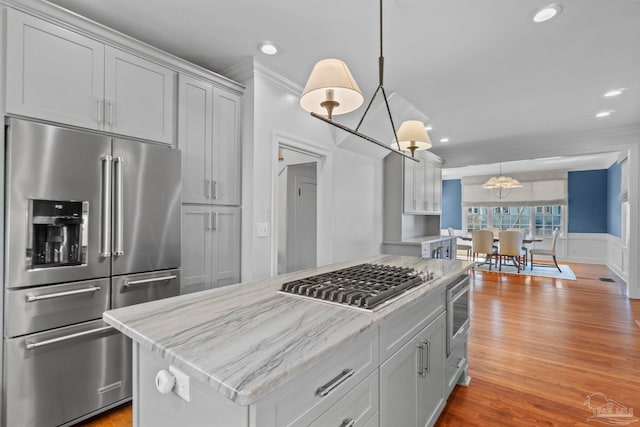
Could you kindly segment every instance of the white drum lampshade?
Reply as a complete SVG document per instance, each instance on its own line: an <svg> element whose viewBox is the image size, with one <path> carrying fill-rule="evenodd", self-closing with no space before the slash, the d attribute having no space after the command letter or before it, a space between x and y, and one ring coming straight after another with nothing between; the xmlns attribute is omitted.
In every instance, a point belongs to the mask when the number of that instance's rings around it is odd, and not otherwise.
<svg viewBox="0 0 640 427"><path fill-rule="evenodd" d="M432 144L422 121L414 120L409 120L402 123L397 133L397 141L399 145L399 149L402 151L410 151L413 157L415 151L425 150L431 148ZM391 145L397 148L397 144L395 142Z"/></svg>
<svg viewBox="0 0 640 427"><path fill-rule="evenodd" d="M358 108L364 101L361 91L347 66L341 59L325 59L316 63L303 90L303 94L300 100L300 105L304 110L318 114L327 115L330 120L333 115L345 114Z"/></svg>

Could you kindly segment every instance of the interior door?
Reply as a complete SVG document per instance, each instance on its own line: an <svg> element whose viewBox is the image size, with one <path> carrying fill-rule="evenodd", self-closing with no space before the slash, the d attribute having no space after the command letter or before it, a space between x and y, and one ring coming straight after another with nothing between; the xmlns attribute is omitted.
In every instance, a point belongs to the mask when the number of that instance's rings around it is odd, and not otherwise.
<svg viewBox="0 0 640 427"><path fill-rule="evenodd" d="M109 258L101 256L101 232L104 228L104 220L108 219L103 212L108 206L101 197L105 180L104 171L108 164L107 157L111 151L110 139L100 135L15 119L9 122L7 146L6 176L7 181L6 226L5 246L7 287L11 288L53 283L69 282L108 276L110 272ZM34 268L29 267L28 257L34 256L30 251L28 232L31 227L28 213L30 200L67 201L77 201L88 202L87 216L83 219L86 238L86 262L81 265Z"/></svg>
<svg viewBox="0 0 640 427"><path fill-rule="evenodd" d="M181 162L180 151L159 145L115 138L113 142L114 184L114 198L113 275L118 275L157 270L176 268L180 267L180 221L181 187L180 180Z"/></svg>

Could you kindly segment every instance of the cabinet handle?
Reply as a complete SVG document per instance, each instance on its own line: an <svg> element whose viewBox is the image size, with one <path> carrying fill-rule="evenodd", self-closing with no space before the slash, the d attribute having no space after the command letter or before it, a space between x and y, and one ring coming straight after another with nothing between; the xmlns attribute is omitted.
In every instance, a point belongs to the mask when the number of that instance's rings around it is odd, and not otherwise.
<svg viewBox="0 0 640 427"><path fill-rule="evenodd" d="M342 372L332 379L326 384L322 386L317 389L316 394L322 397L326 396L332 391L356 373L353 369L344 369Z"/></svg>
<svg viewBox="0 0 640 427"><path fill-rule="evenodd" d="M351 418L347 418L343 420L339 427L353 427L355 424L355 420Z"/></svg>
<svg viewBox="0 0 640 427"><path fill-rule="evenodd" d="M113 105L112 101L108 101L108 112L109 110L108 117L108 125L111 126L113 125Z"/></svg>
<svg viewBox="0 0 640 427"><path fill-rule="evenodd" d="M215 199L219 198L218 197L218 193L217 188L218 190L218 184L216 180L211 180L213 187L213 194L212 198Z"/></svg>
<svg viewBox="0 0 640 427"><path fill-rule="evenodd" d="M215 231L218 227L218 213L216 212L214 212L212 218L212 224L211 229Z"/></svg>
<svg viewBox="0 0 640 427"><path fill-rule="evenodd" d="M206 219L205 223L206 221L205 227L206 231L210 231L211 229L211 222L212 224L211 217L212 213L211 212L207 212L206 215L207 215Z"/></svg>
<svg viewBox="0 0 640 427"><path fill-rule="evenodd" d="M97 122L98 124L102 124L103 113L102 110L103 100L102 98L98 98L97 101Z"/></svg>
<svg viewBox="0 0 640 427"><path fill-rule="evenodd" d="M424 340L425 350L424 355L425 353L427 358L426 362L427 363L422 366L425 366L425 371L427 371L423 373L423 377L424 376L430 372L430 340L426 340L425 342Z"/></svg>
<svg viewBox="0 0 640 427"><path fill-rule="evenodd" d="M206 192L206 197L209 199L213 198L212 197L212 180L207 180L209 179L205 180Z"/></svg>
<svg viewBox="0 0 640 427"><path fill-rule="evenodd" d="M418 372L419 376L423 377L424 375L424 352L425 350L424 343L421 343L417 345L418 351Z"/></svg>

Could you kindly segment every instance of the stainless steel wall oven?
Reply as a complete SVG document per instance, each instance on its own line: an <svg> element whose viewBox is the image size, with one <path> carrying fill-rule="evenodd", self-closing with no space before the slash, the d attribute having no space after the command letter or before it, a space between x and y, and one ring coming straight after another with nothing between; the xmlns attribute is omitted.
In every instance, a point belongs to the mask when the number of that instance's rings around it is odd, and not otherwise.
<svg viewBox="0 0 640 427"><path fill-rule="evenodd" d="M447 306L447 355L449 355L459 342L464 341L470 325L470 293L469 276L465 276L451 284L447 288L446 294Z"/></svg>

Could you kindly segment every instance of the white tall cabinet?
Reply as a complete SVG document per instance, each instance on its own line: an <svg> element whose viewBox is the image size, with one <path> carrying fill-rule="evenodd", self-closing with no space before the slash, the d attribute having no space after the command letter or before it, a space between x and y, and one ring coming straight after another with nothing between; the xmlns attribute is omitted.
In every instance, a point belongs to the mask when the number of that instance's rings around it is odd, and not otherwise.
<svg viewBox="0 0 640 427"><path fill-rule="evenodd" d="M216 287L239 282L240 277L240 99L238 95L217 87L211 82L182 74L179 78L178 148L182 151L183 170L182 247L183 284L182 289L184 293Z"/></svg>
<svg viewBox="0 0 640 427"><path fill-rule="evenodd" d="M400 159L404 162L403 169L403 199L404 213L417 214L441 214L441 209L442 161L435 156L428 153L418 152L415 156L420 159L419 163L408 159Z"/></svg>
<svg viewBox="0 0 640 427"><path fill-rule="evenodd" d="M175 141L175 123L176 97L175 88L176 72L159 64L121 50L59 26L13 9L7 9L7 81L12 82L7 87L7 113L116 133L171 144Z"/></svg>
<svg viewBox="0 0 640 427"><path fill-rule="evenodd" d="M182 151L182 287L185 292L210 288L238 282L240 278L240 219L241 189L240 100L244 89L242 85L144 44L127 36L91 22L44 2L28 2L0 9L5 49L6 93L0 93L0 99L6 107L6 114L130 137L174 146Z"/></svg>

